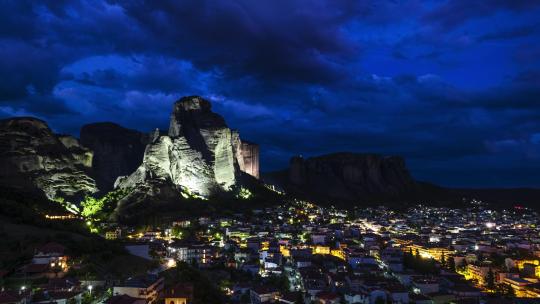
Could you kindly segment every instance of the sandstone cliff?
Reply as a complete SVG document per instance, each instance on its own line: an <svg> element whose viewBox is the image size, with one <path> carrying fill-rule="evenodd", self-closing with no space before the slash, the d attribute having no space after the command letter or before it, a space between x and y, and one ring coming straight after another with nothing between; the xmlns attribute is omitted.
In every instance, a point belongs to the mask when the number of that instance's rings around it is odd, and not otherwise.
<svg viewBox="0 0 540 304"><path fill-rule="evenodd" d="M135 130L128 129L116 124L107 122L84 125L81 129L80 140L82 145L92 150L94 154L92 165L93 171L93 175L101 192L106 192L112 190L117 177L130 174L135 171L142 161L146 145L149 140L149 135Z"/></svg>
<svg viewBox="0 0 540 304"><path fill-rule="evenodd" d="M118 178L115 187L124 188L129 187L139 189L144 188L151 192L167 188L162 185L168 185L178 190L206 197L217 192L230 190L239 180L241 173L240 162L243 167L243 158L241 148L242 143L238 133L228 128L223 117L211 111L211 105L208 101L196 96L182 98L174 104L169 126L168 135L160 135L159 131L155 132L146 148L141 165L131 175Z"/></svg>
<svg viewBox="0 0 540 304"><path fill-rule="evenodd" d="M286 172L277 173L269 178L269 182L274 182L294 194L303 194L311 199L318 200L333 201L337 203L341 201L369 201L375 199L388 199L399 198L416 192L418 188L417 184L410 175L402 158L394 156L386 157L374 154L337 153L305 159L300 157L291 158L290 166Z"/></svg>
<svg viewBox="0 0 540 304"><path fill-rule="evenodd" d="M259 179L260 175L259 166L259 145L246 141L242 141L241 146L239 150L241 154L237 157L239 163L240 169L244 172L258 179Z"/></svg>
<svg viewBox="0 0 540 304"><path fill-rule="evenodd" d="M37 189L41 190L48 198L58 200L62 198L70 200L77 200L86 194L95 193L97 189L95 182L88 174L92 163L93 155L91 151L81 146L75 137L54 134L44 121L34 118L22 117L3 120L0 121L0 185L8 187L22 189L27 192Z"/></svg>

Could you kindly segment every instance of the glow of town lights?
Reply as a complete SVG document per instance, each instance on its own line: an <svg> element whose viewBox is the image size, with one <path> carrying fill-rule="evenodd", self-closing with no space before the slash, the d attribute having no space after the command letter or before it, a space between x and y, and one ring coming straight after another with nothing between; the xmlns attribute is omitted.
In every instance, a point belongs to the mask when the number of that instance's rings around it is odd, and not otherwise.
<svg viewBox="0 0 540 304"><path fill-rule="evenodd" d="M489 222L487 222L486 225L486 227L490 229L495 227L495 223Z"/></svg>
<svg viewBox="0 0 540 304"><path fill-rule="evenodd" d="M176 261L173 259L169 259L167 263L167 267L170 268L172 268L176 266Z"/></svg>

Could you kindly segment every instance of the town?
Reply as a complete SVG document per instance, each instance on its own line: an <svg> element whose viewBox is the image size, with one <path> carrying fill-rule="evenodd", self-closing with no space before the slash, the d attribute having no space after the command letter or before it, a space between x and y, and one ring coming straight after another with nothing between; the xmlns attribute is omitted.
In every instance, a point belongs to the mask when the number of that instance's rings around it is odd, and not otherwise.
<svg viewBox="0 0 540 304"><path fill-rule="evenodd" d="M44 244L24 266L14 270L1 272L3 287L0 297L0 303L66 303L155 304L210 303L214 301L230 303L477 303L502 298L513 299L540 298L540 219L535 211L519 206L504 210L494 210L480 201L471 201L465 208L457 209L419 205L398 212L387 207L359 208L350 211L321 207L305 201L290 200L275 208L256 209L224 217L179 218L169 223L141 229L104 224L97 229L103 238L125 247L131 254L152 262L152 268L133 277L114 276L95 269L85 270L84 259L67 254L71 249L54 242ZM56 216L51 220L72 221L71 217Z"/></svg>

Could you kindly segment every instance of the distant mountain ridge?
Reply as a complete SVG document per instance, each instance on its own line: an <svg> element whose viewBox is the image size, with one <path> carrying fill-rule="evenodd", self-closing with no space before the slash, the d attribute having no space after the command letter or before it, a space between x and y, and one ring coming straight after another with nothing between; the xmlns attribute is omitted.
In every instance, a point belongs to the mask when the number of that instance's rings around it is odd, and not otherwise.
<svg viewBox="0 0 540 304"><path fill-rule="evenodd" d="M405 165L404 159L398 156L384 156L376 154L368 154L341 152L307 158L297 157L291 158L289 168L283 171L263 175L264 180L278 185L287 191L319 201L368 201L374 199L395 199L418 192L420 187L413 179Z"/></svg>
<svg viewBox="0 0 540 304"><path fill-rule="evenodd" d="M419 203L429 203L444 206L456 206L462 203L463 199L481 199L499 206L520 205L540 209L540 189L523 188L519 189L459 189L447 188L424 182L414 180L406 166L403 158L398 156L386 156L375 154L341 152L307 158L297 157L291 158L289 167L285 170L263 173L263 180L285 190L289 194L322 203L329 203L342 206L356 206L366 204L388 204L396 206Z"/></svg>

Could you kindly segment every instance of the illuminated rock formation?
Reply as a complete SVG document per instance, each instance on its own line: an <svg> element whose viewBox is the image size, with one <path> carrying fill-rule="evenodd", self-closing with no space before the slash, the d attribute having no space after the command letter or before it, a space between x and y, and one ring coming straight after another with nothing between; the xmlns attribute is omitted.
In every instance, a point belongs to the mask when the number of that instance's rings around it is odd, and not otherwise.
<svg viewBox="0 0 540 304"><path fill-rule="evenodd" d="M211 111L211 103L199 97L193 96L182 98L174 104L169 127L168 135L160 135L156 132L146 149L142 163L136 171L129 176L119 178L116 183L116 187L125 188L144 184L151 180L152 183L169 184L175 187L203 196L207 196L217 191L224 190L230 190L237 182L241 173L238 158L241 153L237 150L242 147L238 134L227 127L224 119L219 115Z"/></svg>
<svg viewBox="0 0 540 304"><path fill-rule="evenodd" d="M95 182L88 174L92 163L93 153L79 144L78 140L71 136L55 135L50 129L45 122L35 118L20 117L0 121L0 184L7 187L23 189L27 192L37 189L42 191L50 199L61 199L76 200L87 194L95 193L97 189Z"/></svg>

